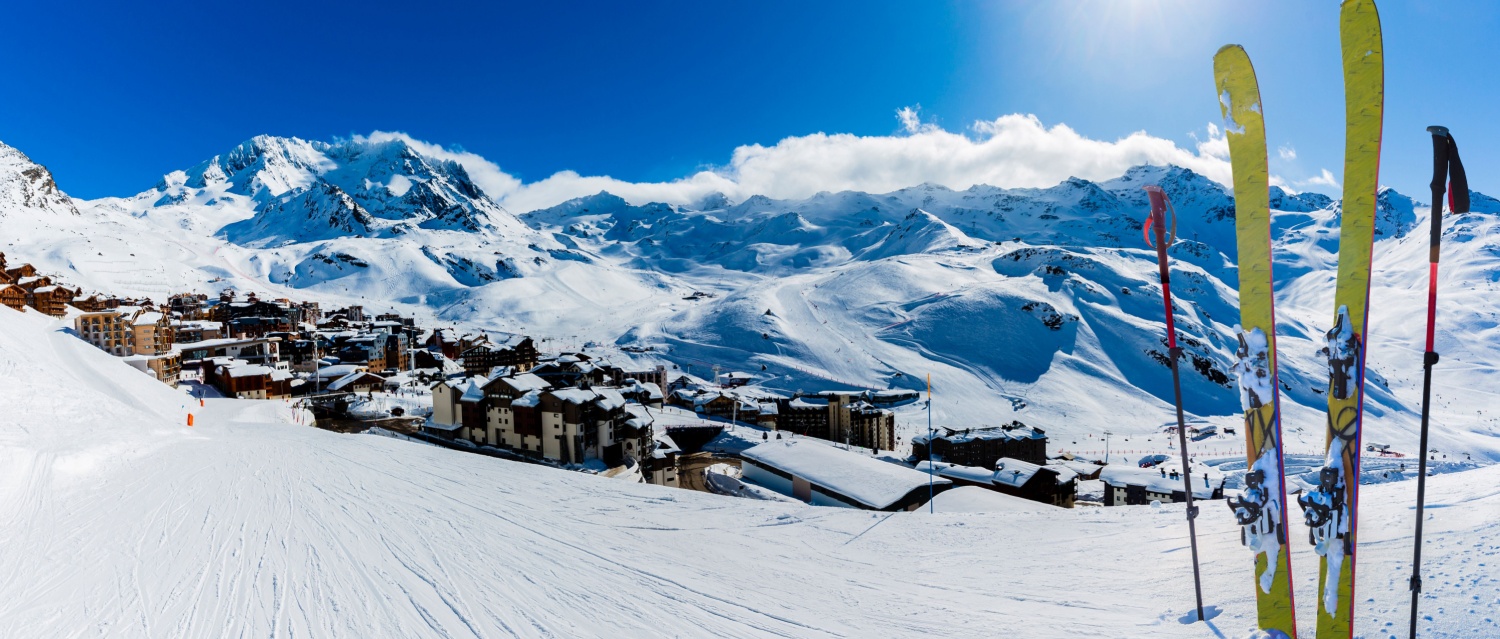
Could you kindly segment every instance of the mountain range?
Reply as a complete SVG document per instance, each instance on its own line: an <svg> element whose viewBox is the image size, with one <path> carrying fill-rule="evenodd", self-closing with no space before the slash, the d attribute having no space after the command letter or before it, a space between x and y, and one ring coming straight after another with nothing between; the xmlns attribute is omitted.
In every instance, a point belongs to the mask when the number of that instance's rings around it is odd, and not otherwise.
<svg viewBox="0 0 1500 639"><path fill-rule="evenodd" d="M756 196L735 203L717 193L687 205L634 202L604 192L533 211L509 212L478 185L461 164L434 156L401 139L317 141L260 136L190 168L168 174L141 194L84 201L67 197L48 170L0 143L0 250L85 290L163 298L173 292L225 289L414 313L424 321L520 332L544 339L544 349L594 349L618 358L659 361L706 377L713 366L753 372L764 386L786 392L852 387L921 389L933 377L933 420L956 428L1021 420L1045 427L1062 445L1112 431L1149 437L1171 418L1164 326L1154 255L1140 238L1146 185L1161 185L1174 202L1179 242L1173 245L1176 319L1187 354L1183 391L1193 417L1228 426L1237 421L1238 399L1231 376L1238 311L1233 196L1226 187L1182 167L1139 166L1103 183L1073 178L1046 189L979 186L959 191L928 183L888 193L828 192L790 201ZM1499 357L1487 336L1496 329L1500 202L1475 192L1475 211L1447 223L1436 448L1500 459L1500 423L1483 413ZM1341 203L1322 195L1272 189L1279 347L1289 447L1321 450L1324 365L1316 353L1331 317ZM1379 196L1369 369L1369 437L1412 451L1420 379L1425 271L1427 206L1387 188ZM921 407L907 407L897 417L906 436L926 424Z"/></svg>

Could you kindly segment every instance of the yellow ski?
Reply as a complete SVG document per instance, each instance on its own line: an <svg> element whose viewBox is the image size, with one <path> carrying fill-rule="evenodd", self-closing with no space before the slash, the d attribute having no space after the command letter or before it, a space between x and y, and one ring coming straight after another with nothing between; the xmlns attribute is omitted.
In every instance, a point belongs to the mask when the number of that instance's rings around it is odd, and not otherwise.
<svg viewBox="0 0 1500 639"><path fill-rule="evenodd" d="M1237 45L1226 45L1214 56L1214 73L1230 151L1234 185L1241 313L1239 361L1235 368L1239 378L1247 451L1246 490L1228 500L1241 528L1242 543L1255 552L1255 583L1259 628L1273 635L1296 638L1295 612L1286 529L1286 513L1276 361L1267 158L1262 105L1254 70L1245 49Z"/></svg>

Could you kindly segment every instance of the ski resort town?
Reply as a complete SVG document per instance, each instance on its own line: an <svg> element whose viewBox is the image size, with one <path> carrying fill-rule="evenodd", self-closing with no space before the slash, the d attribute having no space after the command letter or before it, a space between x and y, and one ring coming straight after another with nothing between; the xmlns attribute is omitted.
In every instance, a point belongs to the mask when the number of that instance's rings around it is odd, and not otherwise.
<svg viewBox="0 0 1500 639"><path fill-rule="evenodd" d="M1187 493L1179 471L1156 467L1161 460L1109 464L1065 453L1049 455L1046 430L1022 423L943 425L901 441L893 408L920 404L919 391L857 390L788 394L757 385L753 374L730 372L703 379L661 363L637 364L641 354L615 353L630 366L584 352L542 353L532 337L423 327L394 313L368 314L361 305L324 311L317 303L262 299L228 289L215 296L184 292L161 302L95 294L85 298L25 264L4 268L8 305L69 319L78 337L164 383L204 397L290 401L311 411L311 424L346 432L369 431L474 453L650 483L760 499L798 499L816 504L882 510L922 508L937 494L960 486L992 491L991 501L1022 499L1063 509L1076 506L1080 482L1093 482L1094 506L1183 501ZM1222 499L1225 478L1217 469L1203 465L1195 496ZM860 486L887 481L891 491L871 500Z"/></svg>

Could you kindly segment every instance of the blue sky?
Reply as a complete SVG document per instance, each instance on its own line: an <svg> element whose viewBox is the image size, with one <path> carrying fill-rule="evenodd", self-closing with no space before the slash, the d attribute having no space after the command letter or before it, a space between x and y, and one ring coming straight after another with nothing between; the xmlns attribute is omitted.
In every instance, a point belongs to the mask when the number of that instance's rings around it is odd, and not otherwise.
<svg viewBox="0 0 1500 639"><path fill-rule="evenodd" d="M563 170L633 182L664 182L729 163L736 148L822 132L875 136L905 136L895 111L920 104L921 122L972 137L971 124L1011 114L1034 114L1045 127L1063 124L1085 137L1110 142L1140 130L1190 150L1220 118L1212 84L1211 56L1225 42L1245 44L1258 69L1267 116L1273 172L1295 187L1337 192L1308 180L1326 169L1341 177L1343 116L1336 1L1091 1L1085 2L763 2L512 3L492 4L157 3L148 9L98 2L10 6L0 52L0 138L48 166L74 196L126 195L147 189L165 172L190 166L259 133L323 139L389 130L483 155L509 174L531 183ZM1486 105L1495 97L1493 36L1500 31L1500 6L1482 2L1387 2L1381 4L1387 54L1387 109L1382 182L1419 196L1430 178L1428 124L1443 123L1455 130L1477 189L1500 164L1488 158L1500 132ZM943 175L922 173L912 183Z"/></svg>

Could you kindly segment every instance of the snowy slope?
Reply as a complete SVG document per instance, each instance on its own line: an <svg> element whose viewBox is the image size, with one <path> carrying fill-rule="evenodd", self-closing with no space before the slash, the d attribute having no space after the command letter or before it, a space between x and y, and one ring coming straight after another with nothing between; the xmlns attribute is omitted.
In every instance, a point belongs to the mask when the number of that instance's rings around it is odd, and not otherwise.
<svg viewBox="0 0 1500 639"><path fill-rule="evenodd" d="M703 637L991 637L998 627L1015 637L1244 637L1255 627L1248 560L1227 510L1208 507L1198 522L1210 624L1184 624L1192 599L1181 506L986 513L882 514L722 497L553 470L368 435L342 435L292 424L284 403L213 399L203 410L184 405L184 397L62 331L52 319L0 309L0 402L10 409L0 431L0 584L0 636ZM1436 477L1429 487L1426 612L1424 638L1493 636L1498 535L1490 525L1500 467ZM1359 634L1372 637L1405 619L1411 482L1370 487L1363 496L1366 527L1359 574ZM1313 589L1315 555L1298 544L1293 557L1299 588ZM194 428L183 425L188 410L197 413Z"/></svg>

